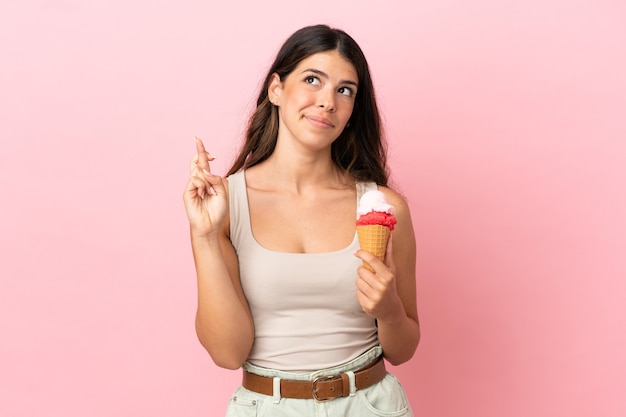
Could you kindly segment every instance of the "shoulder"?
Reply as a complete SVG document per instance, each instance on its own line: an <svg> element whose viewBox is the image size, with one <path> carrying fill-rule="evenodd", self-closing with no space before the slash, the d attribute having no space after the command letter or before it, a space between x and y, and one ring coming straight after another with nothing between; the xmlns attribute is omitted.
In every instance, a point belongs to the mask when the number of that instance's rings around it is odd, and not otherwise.
<svg viewBox="0 0 626 417"><path fill-rule="evenodd" d="M396 228L393 230L397 238L407 239L407 243L414 241L414 230L409 205L405 197L398 192L388 187L382 186L378 186L379 190L384 193L387 200L395 209L395 216L397 220Z"/></svg>
<svg viewBox="0 0 626 417"><path fill-rule="evenodd" d="M387 187L379 186L379 190L384 193L389 203L394 206L397 223L392 234L393 238L393 248L394 258L398 274L398 279L404 282L414 281L415 274L416 252L416 238L409 206L406 199L403 195L396 191Z"/></svg>
<svg viewBox="0 0 626 417"><path fill-rule="evenodd" d="M396 191L388 187L379 185L378 188L385 196L388 202L395 207L397 216L399 214L409 213L409 207L408 203L406 199L403 195Z"/></svg>

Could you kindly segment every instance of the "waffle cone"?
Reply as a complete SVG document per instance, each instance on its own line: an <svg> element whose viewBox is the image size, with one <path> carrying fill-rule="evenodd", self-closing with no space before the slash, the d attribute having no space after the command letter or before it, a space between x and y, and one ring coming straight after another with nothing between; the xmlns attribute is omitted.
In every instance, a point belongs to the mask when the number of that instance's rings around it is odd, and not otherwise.
<svg viewBox="0 0 626 417"><path fill-rule="evenodd" d="M361 249L371 253L377 257L382 261L384 261L387 244L391 232L389 227L381 225L366 225L356 227L359 242ZM373 268L366 262L362 264L368 269L373 272Z"/></svg>

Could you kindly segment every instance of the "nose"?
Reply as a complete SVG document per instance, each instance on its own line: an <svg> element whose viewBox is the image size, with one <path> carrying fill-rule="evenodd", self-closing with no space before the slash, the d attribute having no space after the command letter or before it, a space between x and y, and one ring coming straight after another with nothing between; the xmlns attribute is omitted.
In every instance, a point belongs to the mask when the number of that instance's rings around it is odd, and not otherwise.
<svg viewBox="0 0 626 417"><path fill-rule="evenodd" d="M336 110L335 105L335 96L334 91L329 89L325 89L320 91L318 97L317 103L319 107L324 109L325 111L332 112Z"/></svg>

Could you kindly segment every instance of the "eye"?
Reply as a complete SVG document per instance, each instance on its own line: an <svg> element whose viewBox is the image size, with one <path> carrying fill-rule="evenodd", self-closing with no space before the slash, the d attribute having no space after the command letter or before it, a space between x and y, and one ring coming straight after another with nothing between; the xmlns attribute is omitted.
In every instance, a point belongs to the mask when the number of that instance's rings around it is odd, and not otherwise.
<svg viewBox="0 0 626 417"><path fill-rule="evenodd" d="M354 95L354 90L348 87L340 87L338 90L339 93L350 97Z"/></svg>
<svg viewBox="0 0 626 417"><path fill-rule="evenodd" d="M320 85L320 80L318 77L314 76L307 76L304 81L308 84L315 85Z"/></svg>

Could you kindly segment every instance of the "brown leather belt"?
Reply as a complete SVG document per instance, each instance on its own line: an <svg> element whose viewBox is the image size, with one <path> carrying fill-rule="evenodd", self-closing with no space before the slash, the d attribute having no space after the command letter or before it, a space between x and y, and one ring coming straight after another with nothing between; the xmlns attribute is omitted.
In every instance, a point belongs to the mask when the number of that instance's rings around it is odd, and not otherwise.
<svg viewBox="0 0 626 417"><path fill-rule="evenodd" d="M343 373L339 375L318 377L314 381L280 380L280 396L284 398L305 399L314 399L318 401L326 401L340 397L346 397L350 395L350 386L348 374ZM382 357L373 363L355 372L355 384L357 390L363 389L369 387L382 380L386 375L386 371L384 362ZM251 391L270 396L273 396L273 378L261 376L244 371L242 386Z"/></svg>

